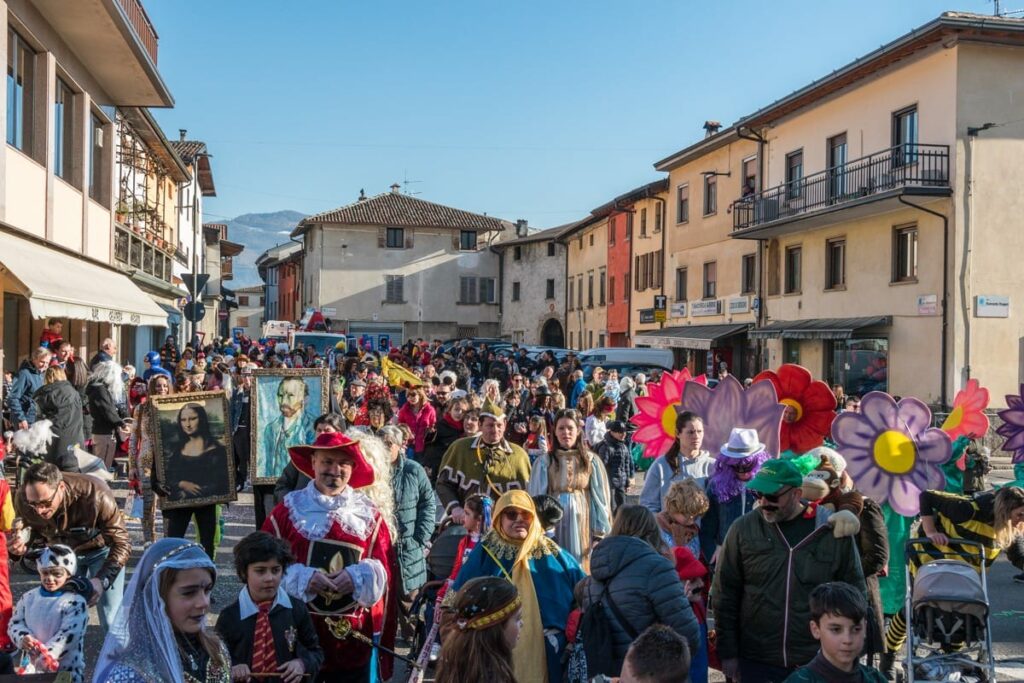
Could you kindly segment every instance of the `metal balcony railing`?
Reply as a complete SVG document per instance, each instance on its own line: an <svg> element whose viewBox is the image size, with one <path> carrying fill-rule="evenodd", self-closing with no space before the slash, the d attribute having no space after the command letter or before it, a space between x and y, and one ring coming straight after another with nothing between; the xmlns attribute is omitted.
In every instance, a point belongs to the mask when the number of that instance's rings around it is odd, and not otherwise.
<svg viewBox="0 0 1024 683"><path fill-rule="evenodd" d="M158 36L140 0L117 0L120 6L143 46L150 57L154 65L157 65L158 43Z"/></svg>
<svg viewBox="0 0 1024 683"><path fill-rule="evenodd" d="M735 232L797 217L820 210L905 187L940 189L949 187L949 145L902 144L742 198L733 203L732 210Z"/></svg>

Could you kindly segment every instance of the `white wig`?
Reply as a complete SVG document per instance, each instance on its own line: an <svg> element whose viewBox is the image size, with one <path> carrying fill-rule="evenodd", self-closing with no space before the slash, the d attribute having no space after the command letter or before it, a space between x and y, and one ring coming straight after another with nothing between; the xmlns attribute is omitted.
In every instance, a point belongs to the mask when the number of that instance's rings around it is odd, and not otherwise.
<svg viewBox="0 0 1024 683"><path fill-rule="evenodd" d="M115 404L119 404L124 402L124 382L122 376L122 367L114 361L105 361L97 364L90 376L90 380L96 380L106 386Z"/></svg>
<svg viewBox="0 0 1024 683"><path fill-rule="evenodd" d="M367 462L374 471L374 482L370 485L357 489L370 498L381 514L391 534L392 539L398 539L398 530L395 518L395 509L394 492L392 488L392 469L389 451L381 439L360 428L350 428L344 434L350 438L359 442L360 448Z"/></svg>

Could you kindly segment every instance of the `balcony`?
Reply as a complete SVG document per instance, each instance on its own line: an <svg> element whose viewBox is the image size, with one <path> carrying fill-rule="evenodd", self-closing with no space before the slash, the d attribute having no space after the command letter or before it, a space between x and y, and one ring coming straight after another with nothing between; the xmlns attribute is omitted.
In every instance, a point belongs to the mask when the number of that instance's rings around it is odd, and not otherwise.
<svg viewBox="0 0 1024 683"><path fill-rule="evenodd" d="M157 65L158 37L153 25L139 0L118 0L119 5L143 47L153 63Z"/></svg>
<svg viewBox="0 0 1024 683"><path fill-rule="evenodd" d="M951 194L949 174L949 145L906 144L896 146L791 182L741 198L732 204L733 237L760 239L890 211L899 207L898 196L946 197Z"/></svg>
<svg viewBox="0 0 1024 683"><path fill-rule="evenodd" d="M170 283L172 279L172 249L169 253L167 243L150 233L134 230L118 224L115 228L114 249L115 264L123 270L141 272L166 283Z"/></svg>
<svg viewBox="0 0 1024 683"><path fill-rule="evenodd" d="M227 281L233 279L233 261L232 257L222 257L221 262L221 279Z"/></svg>

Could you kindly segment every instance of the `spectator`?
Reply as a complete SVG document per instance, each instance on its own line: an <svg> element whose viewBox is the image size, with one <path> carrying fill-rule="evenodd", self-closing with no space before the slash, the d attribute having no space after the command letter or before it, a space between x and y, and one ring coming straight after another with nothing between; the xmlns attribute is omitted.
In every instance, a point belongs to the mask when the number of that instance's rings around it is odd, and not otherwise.
<svg viewBox="0 0 1024 683"><path fill-rule="evenodd" d="M707 512L709 505L708 498L704 491L695 480L688 479L672 483L663 501L662 510L656 514L656 519L662 534L662 539L669 548L686 547L696 557L701 557L701 547L698 535L700 528L699 523L702 516Z"/></svg>
<svg viewBox="0 0 1024 683"><path fill-rule="evenodd" d="M51 429L55 436L49 443L46 459L63 471L76 473L80 470L74 448L84 443L83 420L83 408L80 395L71 383L67 381L65 371L58 366L51 366L46 369L44 377L44 385L35 392L38 418L51 421Z"/></svg>
<svg viewBox="0 0 1024 683"><path fill-rule="evenodd" d="M626 427L624 421L614 420L608 423L607 431L602 442L598 444L595 450L603 462L608 476L612 499L612 514L625 503L626 492L635 473L635 466L629 446L626 442Z"/></svg>
<svg viewBox="0 0 1024 683"><path fill-rule="evenodd" d="M686 641L670 628L660 625L652 625L633 642L625 658L620 683L689 683L687 672L690 667L690 654L687 648Z"/></svg>
<svg viewBox="0 0 1024 683"><path fill-rule="evenodd" d="M47 348L54 352L59 348L60 344L63 340L63 323L58 319L50 318L47 323L47 326L40 335L39 346Z"/></svg>
<svg viewBox="0 0 1024 683"><path fill-rule="evenodd" d="M655 513L660 512L664 497L673 482L693 478L703 488L715 460L707 451L702 449L704 430L703 419L689 411L678 414L675 423L677 438L666 454L656 459L646 476L640 498L640 503Z"/></svg>
<svg viewBox="0 0 1024 683"><path fill-rule="evenodd" d="M576 408L580 397L586 392L587 384L583 378L583 370L576 370L571 373L570 380L568 402L568 406L572 408Z"/></svg>
<svg viewBox="0 0 1024 683"><path fill-rule="evenodd" d="M143 497L143 506L142 529L145 549L156 540L156 495L152 487L154 451L152 432L153 406L148 400L135 408L131 433L129 439L129 462L128 473L130 486ZM147 395L152 397L169 395L172 391L169 375L154 374L149 381Z"/></svg>
<svg viewBox="0 0 1024 683"><path fill-rule="evenodd" d="M117 448L116 429L124 424L126 415L124 411L125 401L125 394L120 367L114 361L104 361L94 365L86 389L89 411L92 418L92 435L94 454L102 460L108 469L112 467Z"/></svg>
<svg viewBox="0 0 1024 683"><path fill-rule="evenodd" d="M52 354L49 349L39 347L33 351L30 357L24 361L15 376L7 396L8 404L13 425L19 430L26 429L37 420L37 408L34 398L35 393L43 384L43 374L49 365Z"/></svg>
<svg viewBox="0 0 1024 683"><path fill-rule="evenodd" d="M591 447L595 447L603 441L607 428L607 422L614 418L616 404L614 400L607 396L603 396L596 400L596 405L592 412L586 419L584 430L587 442Z"/></svg>
<svg viewBox="0 0 1024 683"><path fill-rule="evenodd" d="M88 366L90 373L93 372L98 364L104 362L114 362L117 351L117 346L113 339L107 338L101 342L100 349L89 362Z"/></svg>
<svg viewBox="0 0 1024 683"><path fill-rule="evenodd" d="M616 419L628 423L633 415L637 413L635 384L633 379L628 376L624 376L619 382L620 390L616 413Z"/></svg>
<svg viewBox="0 0 1024 683"><path fill-rule="evenodd" d="M398 412L398 422L408 425L413 435L413 449L417 462L423 457L426 446L426 441L429 433L433 431L436 423L436 412L427 399L425 390L421 387L413 387L406 390L406 402Z"/></svg>
<svg viewBox="0 0 1024 683"><path fill-rule="evenodd" d="M441 419L437 421L433 440L426 445L421 463L426 471L432 483L436 483L437 475L443 455L454 441L463 436L463 419L468 403L464 397L450 398L444 403L444 411ZM442 385L447 394L448 385ZM442 389L438 388L439 395Z"/></svg>

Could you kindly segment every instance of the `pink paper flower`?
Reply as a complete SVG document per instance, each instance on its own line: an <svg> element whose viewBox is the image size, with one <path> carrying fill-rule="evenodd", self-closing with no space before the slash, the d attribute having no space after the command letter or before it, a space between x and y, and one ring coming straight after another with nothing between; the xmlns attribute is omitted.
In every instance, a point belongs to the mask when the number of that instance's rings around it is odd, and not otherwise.
<svg viewBox="0 0 1024 683"><path fill-rule="evenodd" d="M681 402L685 385L688 381L706 385L706 377L702 375L696 378L692 377L687 368L680 371L664 373L659 383L648 383L649 396L636 398L636 403L639 412L629 420L638 427L633 436L633 441L644 444L644 458L656 458L668 451L677 437L675 428L676 408Z"/></svg>
<svg viewBox="0 0 1024 683"><path fill-rule="evenodd" d="M941 428L954 440L961 436L976 438L984 436L988 431L990 423L989 419L984 412L989 403L990 398L988 390L980 387L978 380L970 378L964 388L957 393L953 403L953 408L944 422Z"/></svg>

